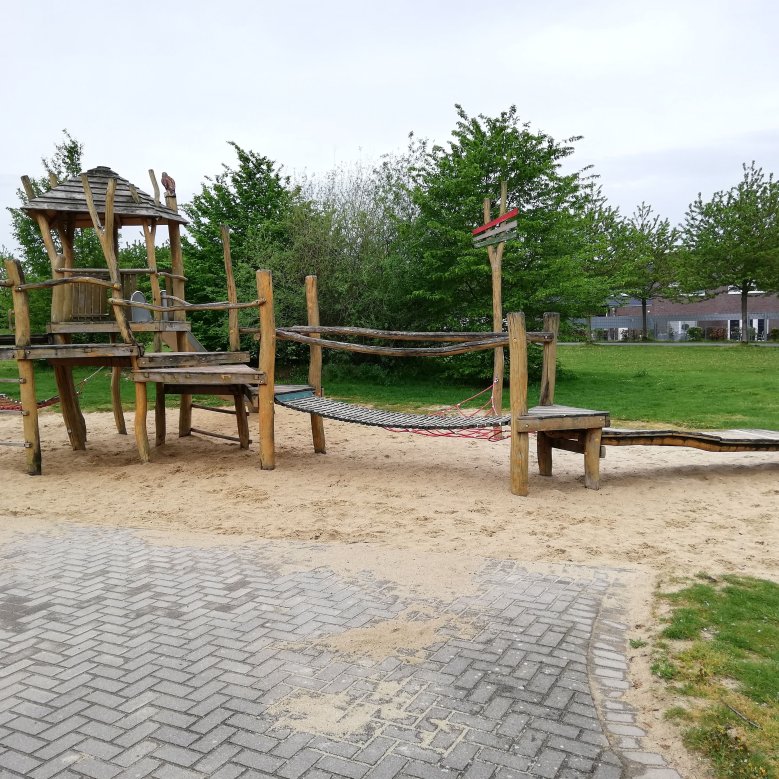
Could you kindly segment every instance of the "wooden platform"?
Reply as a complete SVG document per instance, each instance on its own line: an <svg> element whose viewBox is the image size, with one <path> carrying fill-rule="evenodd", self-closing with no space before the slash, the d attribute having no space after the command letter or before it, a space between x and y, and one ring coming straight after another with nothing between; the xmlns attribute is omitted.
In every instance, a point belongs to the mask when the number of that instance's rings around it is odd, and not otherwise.
<svg viewBox="0 0 779 779"><path fill-rule="evenodd" d="M601 441L602 445L619 446L681 446L716 452L779 451L779 431L752 429L717 430L707 431L693 431L604 428Z"/></svg>
<svg viewBox="0 0 779 779"><path fill-rule="evenodd" d="M265 374L250 367L242 364L220 364L216 365L202 365L195 367L181 367L147 368L132 372L131 377L134 382L154 382L169 385L184 385L193 384L214 386L223 385L254 384L263 384L267 381Z"/></svg>

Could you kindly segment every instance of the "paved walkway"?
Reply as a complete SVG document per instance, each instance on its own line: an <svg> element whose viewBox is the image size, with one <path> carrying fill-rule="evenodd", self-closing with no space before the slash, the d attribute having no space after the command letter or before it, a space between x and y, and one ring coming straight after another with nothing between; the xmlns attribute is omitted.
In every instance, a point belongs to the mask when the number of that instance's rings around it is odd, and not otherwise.
<svg viewBox="0 0 779 779"><path fill-rule="evenodd" d="M238 547L199 549L152 545L122 530L70 528L59 534L28 534L0 548L0 777L181 778L383 779L461 777L472 779L678 778L658 756L641 751L641 732L620 696L625 687L624 628L600 608L604 593L618 582L618 572L601 571L580 580L528 572L514 562L491 562L479 573L479 594L446 602L405 596L389 583L367 575L345 579L323 566L284 575L278 561L303 546L315 561L317 545L257 542ZM335 640L367 636L400 619L421 636L427 629L433 637L410 654L401 650L378 657Z"/></svg>

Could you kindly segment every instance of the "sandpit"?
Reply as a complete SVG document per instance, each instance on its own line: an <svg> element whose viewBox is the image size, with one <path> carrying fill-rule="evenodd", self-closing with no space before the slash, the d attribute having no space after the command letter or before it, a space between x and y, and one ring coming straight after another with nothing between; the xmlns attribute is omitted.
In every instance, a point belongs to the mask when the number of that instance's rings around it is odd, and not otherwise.
<svg viewBox="0 0 779 779"><path fill-rule="evenodd" d="M261 472L255 443L247 452L229 443L196 437L175 438L154 452L151 465L138 463L133 438L116 434L111 413L87 414L88 451L71 452L60 415L42 414L43 477L26 476L22 450L0 447L2 533L44 520L118 525L151 532L171 542L184 536L197 543L239 542L244 537L358 543L386 558L385 568L407 581L417 564L406 562L398 572L401 551L403 560L443 555L451 560L451 575L460 587L475 556L618 567L665 575L728 571L773 577L779 572L779 453L708 453L684 448L610 447L602 464L602 485L599 491L584 490L580 455L557 452L553 479L537 476L531 461L530 497L513 497L508 486L508 440L492 443L462 439L431 438L327 421L328 455L317 455L312 451L308 416L277 408L277 469ZM195 426L231 433L231 417L195 411ZM0 418L0 440L19 438L18 418ZM169 429L175 430L175 409L169 409Z"/></svg>
<svg viewBox="0 0 779 779"><path fill-rule="evenodd" d="M581 578L603 566L618 570L625 586L609 597L618 598L631 636L648 637L652 589L701 570L779 578L779 453L720 454L680 448L610 447L601 466L601 490L584 490L580 455L556 452L554 478L539 477L532 461L529 498L512 496L508 482L509 443L425 437L325 421L328 455L313 453L308 416L277 408L277 469L260 471L256 443L246 452L232 444L198 437L175 438L153 452L152 464L139 464L132 436L117 435L111 413L87 414L88 451L72 452L59 414L42 414L43 477L26 476L22 450L0 447L0 542L27 531L56 533L68 522L131 528L154 544L208 546L243 543L250 538L316 542L316 556L295 545L283 564L291 568L327 566L346 576L365 570L401 589L449 599L472 592L484 558L514 559L531 568L568 571ZM629 650L632 687L627 697L651 732L650 745L666 754L691 777L707 775L683 750L675 731L662 720L665 692L649 674L649 649ZM231 434L232 418L195 410L194 426ZM0 440L19 438L19 419L0 417ZM168 429L175 432L175 409L169 409ZM379 639L371 635L360 638L363 645Z"/></svg>

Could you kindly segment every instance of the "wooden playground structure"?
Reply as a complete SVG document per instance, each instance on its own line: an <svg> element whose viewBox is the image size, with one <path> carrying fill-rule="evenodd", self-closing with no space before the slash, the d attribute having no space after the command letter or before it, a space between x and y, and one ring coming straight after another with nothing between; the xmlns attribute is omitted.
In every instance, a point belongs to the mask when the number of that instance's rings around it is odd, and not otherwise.
<svg viewBox="0 0 779 779"><path fill-rule="evenodd" d="M493 330L489 332L406 332L320 325L316 276L306 277L307 324L275 328L272 276L267 270L256 271L257 299L238 303L230 256L229 231L222 226L228 301L193 304L186 301L180 229L185 220L179 215L172 180L163 173L166 190L164 206L154 172L149 171L155 196L148 195L106 167L98 167L64 183L51 180L51 190L37 197L28 178L22 179L29 199L24 209L36 220L51 264L51 279L28 283L18 260L5 259L6 277L0 285L11 289L14 309L14 345L0 348L0 359L16 359L21 397L19 408L0 412L21 414L23 427L25 448L28 474L41 474L42 466L34 367L42 359L53 365L61 408L72 449L86 448L87 432L73 377L74 366L108 367L112 370L111 395L117 433L127 433L119 390L122 371L128 371L135 387L135 437L140 460L148 463L152 454L147 430L148 384L155 384L155 446L163 446L166 436L165 397L179 394L179 437L197 433L235 440L244 449L251 444L246 402L256 402L259 421L259 453L261 469L275 468L275 403L310 415L314 452L326 452L324 418L396 430L499 431L510 427L510 483L513 494L528 494L529 434L536 433L539 473L551 477L553 449L583 454L585 487L599 488L599 463L605 445L687 446L712 451L779 451L779 433L771 431L667 431L611 429L608 412L557 405L554 401L559 314L545 314L542 331L527 331L523 313L508 314L508 332L501 331L500 266L505 241L516 234L516 210L507 212L505 186L501 190L500 217L490 221L490 200L484 200L484 225L474 231L474 245L488 248L493 280ZM443 357L487 350L495 352L491 413L469 417L393 412L326 399L322 389L322 349L389 357ZM276 340L308 345L310 358L307 386L275 386ZM205 351L192 336L187 314L209 310L229 312L229 350ZM145 268L118 267L118 229L132 225L143 227L148 262ZM74 266L74 229L93 228L98 236L106 267L84 268ZM192 427L192 407L235 415L238 435L227 436ZM45 339L31 334L29 293L43 289L52 290L51 315ZM528 346L532 342L544 347L539 406L528 408ZM155 240L158 225L167 227L171 252L171 270L157 267ZM240 350L239 333L256 333L260 343L258 368L249 367L249 353ZM510 349L510 411L502 412L503 348ZM231 396L234 409L195 405L191 395ZM238 328L238 311L256 310L258 326ZM137 293L137 278L148 275L152 301L148 303ZM138 340L137 333L152 334L152 349ZM375 345L380 339L392 345Z"/></svg>

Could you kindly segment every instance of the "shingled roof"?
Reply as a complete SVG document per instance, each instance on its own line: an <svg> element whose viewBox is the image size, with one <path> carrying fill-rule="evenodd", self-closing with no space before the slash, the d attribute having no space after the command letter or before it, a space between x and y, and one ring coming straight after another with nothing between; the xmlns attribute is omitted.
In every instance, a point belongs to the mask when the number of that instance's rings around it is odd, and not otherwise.
<svg viewBox="0 0 779 779"><path fill-rule="evenodd" d="M102 215L105 210L105 200L108 183L111 178L116 179L116 188L114 201L114 212L120 226L139 225L150 219L168 223L172 222L186 224L186 219L175 211L161 204L157 204L151 196L136 187L138 202L134 199L129 181L121 177L106 166L100 166L86 171L97 211ZM87 204L81 179L77 177L63 182L39 197L31 199L22 209L33 216L36 212L45 212L53 224L61 216L75 216L75 227L93 227Z"/></svg>

